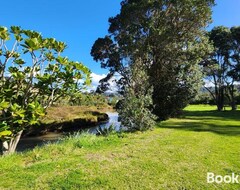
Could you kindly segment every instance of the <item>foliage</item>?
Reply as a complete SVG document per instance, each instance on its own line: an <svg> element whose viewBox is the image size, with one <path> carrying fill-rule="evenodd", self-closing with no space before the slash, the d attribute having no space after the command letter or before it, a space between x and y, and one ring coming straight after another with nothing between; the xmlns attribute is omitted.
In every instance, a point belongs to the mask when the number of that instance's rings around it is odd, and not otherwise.
<svg viewBox="0 0 240 190"><path fill-rule="evenodd" d="M116 108L116 106L119 100L120 100L120 96L117 94L111 94L113 95L109 94L108 97L108 104L114 108Z"/></svg>
<svg viewBox="0 0 240 190"><path fill-rule="evenodd" d="M156 120L156 116L151 113L152 101L152 89L149 83L146 73L146 68L143 67L141 63L142 60L138 59L133 62L129 74L130 79L131 83L127 87L125 86L124 98L120 102L120 107L117 109L119 113L119 117L121 118L121 125L122 125L132 131L138 130L142 131L153 128Z"/></svg>
<svg viewBox="0 0 240 190"><path fill-rule="evenodd" d="M92 48L91 54L95 60L101 62L101 67L110 69L109 75L103 80L98 90L103 91L107 89L108 85L107 81L117 73L122 77L117 81L121 91L124 95L125 87L130 84L129 73L134 62L131 60L137 57L142 58L142 63L147 69L146 73L149 77L149 81L153 88L153 112L161 119L165 119L177 113L186 106L189 101L195 96L200 86L201 74L198 64L208 53L210 48L208 41L204 34L203 28L209 23L211 15L211 7L215 2L212 0L199 0L193 1L189 0L179 1L174 1L152 0L148 1L142 0L138 1L132 0L126 0L121 2L121 13L109 19L110 24L109 33L106 37L97 39Z"/></svg>
<svg viewBox="0 0 240 190"><path fill-rule="evenodd" d="M208 92L204 91L200 91L197 95L190 103L191 104L207 104L214 105L215 103L215 102L212 97Z"/></svg>
<svg viewBox="0 0 240 190"><path fill-rule="evenodd" d="M1 124L0 128L2 141L11 141L21 134L22 131L31 125L38 124L39 118L45 115L45 109L55 101L62 97L79 89L90 83L90 71L82 63L70 61L67 57L60 56L66 47L65 43L58 41L53 38L44 38L40 33L29 30L24 30L16 26L12 26L10 31L4 27L0 27L0 112L0 118ZM6 136L6 131L11 131L11 135L9 132ZM80 84L80 80L86 81ZM3 135L3 131L5 131L5 135Z"/></svg>
<svg viewBox="0 0 240 190"><path fill-rule="evenodd" d="M232 107L232 111L236 109L236 81L240 81L240 41L239 37L240 31L240 27L234 27L230 28L222 26L218 26L213 28L209 33L209 40L213 43L214 49L211 55L207 60L203 62L204 71L207 76L206 79L207 83L212 85L215 88L211 88L205 85L205 87L213 97L217 105L219 111L223 110L223 107L228 101Z"/></svg>
<svg viewBox="0 0 240 190"><path fill-rule="evenodd" d="M70 105L88 106L101 106L99 107L107 106L108 104L108 97L102 94L88 93L78 93L80 92L73 94L70 95L69 100L68 100Z"/></svg>
<svg viewBox="0 0 240 190"><path fill-rule="evenodd" d="M125 98L121 101L121 105L119 110L118 108L119 115L121 119L121 125L128 128L128 130L133 131L138 130L142 131L146 130L151 129L154 127L156 118L151 112L149 108L152 104L151 90L150 92L149 90L149 94L143 95L136 95L133 91L132 89L127 90L126 94L125 92Z"/></svg>
<svg viewBox="0 0 240 190"><path fill-rule="evenodd" d="M109 127L105 128L104 128L100 126L97 128L97 135L108 136L112 134L115 134L116 132L116 126L115 128L114 124L111 124Z"/></svg>
<svg viewBox="0 0 240 190"><path fill-rule="evenodd" d="M60 98L55 102L54 106L63 106L61 105L67 106L65 105L74 106L95 106L100 108L105 107L110 107L114 108L116 104L120 98L118 94L104 94L93 92L83 92L80 91L69 94L68 96L61 98Z"/></svg>

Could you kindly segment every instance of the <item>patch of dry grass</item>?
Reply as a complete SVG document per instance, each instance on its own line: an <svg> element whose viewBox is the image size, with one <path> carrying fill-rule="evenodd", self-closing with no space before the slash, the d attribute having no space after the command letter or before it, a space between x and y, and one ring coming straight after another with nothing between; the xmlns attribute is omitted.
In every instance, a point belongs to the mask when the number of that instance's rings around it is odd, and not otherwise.
<svg viewBox="0 0 240 190"><path fill-rule="evenodd" d="M109 111L113 111L111 107L107 108L93 107L95 106L90 107L84 106L61 106L57 107L52 107L48 108L47 113L47 115L42 119L42 123L50 123L55 122L70 121L76 119L85 119L89 121L96 122L98 121L98 117L101 117L104 112Z"/></svg>

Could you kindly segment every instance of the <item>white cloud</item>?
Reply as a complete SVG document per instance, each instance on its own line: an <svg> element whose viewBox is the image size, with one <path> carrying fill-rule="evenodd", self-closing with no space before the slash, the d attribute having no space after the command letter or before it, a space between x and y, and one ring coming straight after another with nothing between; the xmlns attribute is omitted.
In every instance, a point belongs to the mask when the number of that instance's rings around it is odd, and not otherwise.
<svg viewBox="0 0 240 190"><path fill-rule="evenodd" d="M96 89L99 84L99 81L107 76L105 74L99 75L95 73L91 73L92 83L93 88Z"/></svg>
<svg viewBox="0 0 240 190"><path fill-rule="evenodd" d="M107 76L106 74L100 74L100 75L95 73L91 73L91 75L92 83L90 87L88 87L88 91L94 90L94 92L99 84L99 81ZM116 83L115 81L117 77L113 76L111 80L109 82L110 86L110 90L108 91L113 92L117 91Z"/></svg>
<svg viewBox="0 0 240 190"><path fill-rule="evenodd" d="M214 87L214 83L212 81L206 80L204 78L203 82L204 80L204 86L208 88L210 87Z"/></svg>
<svg viewBox="0 0 240 190"><path fill-rule="evenodd" d="M213 87L216 85L211 81L205 79L203 80L204 82L204 86L208 88ZM240 82L236 82L236 81L232 84L236 85L240 85ZM223 84L226 85L226 83Z"/></svg>

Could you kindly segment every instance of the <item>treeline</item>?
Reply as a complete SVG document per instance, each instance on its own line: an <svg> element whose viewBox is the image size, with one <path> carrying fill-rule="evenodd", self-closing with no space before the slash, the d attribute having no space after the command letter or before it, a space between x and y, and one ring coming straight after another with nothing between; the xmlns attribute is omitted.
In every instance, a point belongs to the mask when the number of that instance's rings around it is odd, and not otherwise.
<svg viewBox="0 0 240 190"><path fill-rule="evenodd" d="M213 50L207 59L200 64L202 65L206 83L204 87L209 92L213 99L219 111L223 110L224 104L228 104L232 107L232 111L237 109L237 99L239 96L239 89L237 89L240 79L240 27L232 27L230 28L222 26L218 26L213 28L208 34L210 42L213 46Z"/></svg>
<svg viewBox="0 0 240 190"><path fill-rule="evenodd" d="M111 106L112 108L116 108L115 107L120 98L117 94L101 94L93 92L87 92L83 93L79 91L74 93L73 93L63 98L61 98L56 102L55 102L54 106L68 105L71 106L87 106L104 107Z"/></svg>
<svg viewBox="0 0 240 190"><path fill-rule="evenodd" d="M212 96L207 90L203 87L197 95L191 102L190 100L190 104L203 104L216 105L215 99ZM240 88L237 84L235 87L236 88L235 97L236 105L240 105ZM225 97L224 100L224 106L231 106L231 103L227 97ZM213 91L214 91L213 87L211 88L209 89Z"/></svg>

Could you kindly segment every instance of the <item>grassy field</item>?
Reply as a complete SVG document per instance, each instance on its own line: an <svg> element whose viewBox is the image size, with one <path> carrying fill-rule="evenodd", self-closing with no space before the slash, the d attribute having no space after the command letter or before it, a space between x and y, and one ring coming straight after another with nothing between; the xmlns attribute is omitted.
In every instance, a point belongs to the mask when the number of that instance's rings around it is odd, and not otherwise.
<svg viewBox="0 0 240 190"><path fill-rule="evenodd" d="M113 134L107 137L97 137L93 135L82 134L78 137L70 137L56 144L51 144L23 153L0 158L0 189L67 189L165 189L182 190L197 189L201 190L210 189L240 189L240 184L208 184L206 181L207 172L213 172L216 174L225 175L233 173L240 174L240 111L218 112L214 111L215 107L205 106L189 106L185 111L185 115L181 118L168 120L157 125L153 131L148 131L143 133L121 134Z"/></svg>

